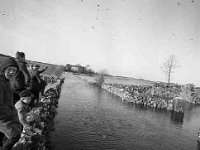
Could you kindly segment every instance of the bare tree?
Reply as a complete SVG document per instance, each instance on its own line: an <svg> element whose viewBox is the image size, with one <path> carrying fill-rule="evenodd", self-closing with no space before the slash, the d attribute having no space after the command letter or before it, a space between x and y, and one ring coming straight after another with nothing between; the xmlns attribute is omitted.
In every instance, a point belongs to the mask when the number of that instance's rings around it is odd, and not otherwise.
<svg viewBox="0 0 200 150"><path fill-rule="evenodd" d="M172 73L173 74L175 69L181 66L176 65L178 64L178 63L176 59L175 55L172 55L170 56L169 57L163 64L162 67L163 72L165 75L167 79L167 81L170 85L171 78Z"/></svg>
<svg viewBox="0 0 200 150"><path fill-rule="evenodd" d="M107 73L109 72L105 69L104 69L100 71L99 74L95 80L98 86L101 87L105 80L105 75L109 74Z"/></svg>

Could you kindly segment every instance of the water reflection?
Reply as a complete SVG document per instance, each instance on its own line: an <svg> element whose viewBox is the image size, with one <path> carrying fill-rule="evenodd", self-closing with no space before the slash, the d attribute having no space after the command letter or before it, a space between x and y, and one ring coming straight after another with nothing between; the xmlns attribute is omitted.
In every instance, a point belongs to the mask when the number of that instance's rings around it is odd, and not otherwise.
<svg viewBox="0 0 200 150"><path fill-rule="evenodd" d="M185 113L172 111L171 113L171 117L170 118L173 123L177 124L181 124L182 125L183 124L184 114Z"/></svg>
<svg viewBox="0 0 200 150"><path fill-rule="evenodd" d="M103 90L99 87L95 87L98 89L95 91L95 93L97 97L97 103L100 105L103 94Z"/></svg>

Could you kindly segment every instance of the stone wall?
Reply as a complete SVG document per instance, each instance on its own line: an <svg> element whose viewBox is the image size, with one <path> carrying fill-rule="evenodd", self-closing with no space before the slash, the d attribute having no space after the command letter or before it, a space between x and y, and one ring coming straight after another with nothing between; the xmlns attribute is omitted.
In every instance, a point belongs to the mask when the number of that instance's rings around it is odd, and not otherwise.
<svg viewBox="0 0 200 150"><path fill-rule="evenodd" d="M35 105L30 111L27 116L26 119L29 124L29 126L23 128L23 130L21 134L21 138L19 140L14 146L12 150L31 150L42 149L40 150L47 149L53 149L53 146L49 138L49 134L53 129L51 125L55 116L57 113L56 109L58 105L58 100L60 95L61 89L61 87L64 81L64 78L50 77L50 75L48 79L48 77L45 78L48 84L45 90L45 92L44 96L39 98L39 100Z"/></svg>
<svg viewBox="0 0 200 150"><path fill-rule="evenodd" d="M131 103L143 105L145 107L150 107L156 109L174 111L180 112L184 111L181 104L179 108L174 98L178 96L180 94L181 88L182 87L176 86L169 88L162 85L148 86L150 85L144 86L127 85L117 84L105 84L105 82L102 86L102 88L108 91L113 94L117 95L118 96L124 101Z"/></svg>

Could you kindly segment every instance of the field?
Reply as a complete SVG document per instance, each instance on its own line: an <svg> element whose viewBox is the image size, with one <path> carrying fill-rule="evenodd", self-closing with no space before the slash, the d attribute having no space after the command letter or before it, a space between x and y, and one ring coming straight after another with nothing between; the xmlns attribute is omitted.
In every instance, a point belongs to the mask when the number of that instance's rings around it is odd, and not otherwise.
<svg viewBox="0 0 200 150"><path fill-rule="evenodd" d="M39 64L41 69L46 68L44 67L48 67L48 68L44 73L48 75L53 75L60 76L62 73L64 69L64 66L51 64L47 63L38 62L36 61L26 60L27 64L27 67L32 64L34 65ZM0 65L1 63L1 62L5 60L8 56L6 55L0 54Z"/></svg>
<svg viewBox="0 0 200 150"><path fill-rule="evenodd" d="M104 83L115 83L119 84L134 85L152 85L156 82L141 79L137 79L128 77L114 76L105 76L105 80ZM77 74L77 76L83 80L94 83L95 82L95 78L97 78L97 76L96 75L90 76L82 74Z"/></svg>

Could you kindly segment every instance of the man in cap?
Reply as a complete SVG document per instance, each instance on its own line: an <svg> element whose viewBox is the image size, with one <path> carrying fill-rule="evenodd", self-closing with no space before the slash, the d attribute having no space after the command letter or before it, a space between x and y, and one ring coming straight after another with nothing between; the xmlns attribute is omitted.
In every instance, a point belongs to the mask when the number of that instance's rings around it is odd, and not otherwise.
<svg viewBox="0 0 200 150"><path fill-rule="evenodd" d="M32 93L34 94L37 99L39 98L40 94L43 95L44 90L46 85L47 85L45 81L41 78L40 74L44 72L48 67L45 68L41 70L39 70L40 67L37 63L33 69L30 74L31 74L31 79L29 88Z"/></svg>
<svg viewBox="0 0 200 150"><path fill-rule="evenodd" d="M14 95L14 103L15 103L20 99L19 97L19 93L24 90L29 86L30 80L30 75L27 69L25 60L25 56L24 52L17 52L16 55L16 60L19 67L19 70L15 77L13 78L12 79L10 83L11 83L11 88L13 89Z"/></svg>

